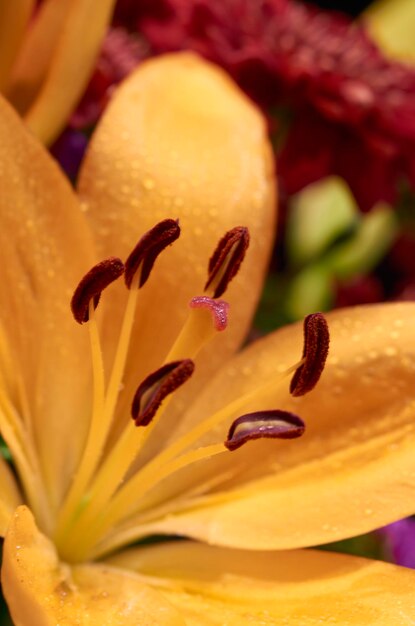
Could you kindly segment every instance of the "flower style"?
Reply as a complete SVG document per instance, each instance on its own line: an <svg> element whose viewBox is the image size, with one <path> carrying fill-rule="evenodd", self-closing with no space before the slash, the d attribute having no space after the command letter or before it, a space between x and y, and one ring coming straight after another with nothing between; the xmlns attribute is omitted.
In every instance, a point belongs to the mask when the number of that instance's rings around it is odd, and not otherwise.
<svg viewBox="0 0 415 626"><path fill-rule="evenodd" d="M409 303L358 308L330 313L331 355L316 389L303 395L320 372L327 347L325 324L319 315L306 319L304 355L302 326L288 327L237 353L256 304L272 241L275 202L272 165L262 117L221 71L191 55L173 55L144 63L118 91L92 139L80 177L78 199L54 163L4 101L0 104L1 214L0 246L2 277L0 284L1 431L11 451L18 482L4 460L0 464L0 529L5 535L2 572L3 588L15 625L97 624L102 625L315 624L318 620L341 624L411 624L415 614L414 573L395 566L318 551L291 550L368 531L412 512L415 476L413 406L415 307ZM269 434L301 434L303 427L298 415L307 423L306 435L295 440L268 438ZM164 534L165 541L128 547L129 543ZM247 226L252 240L238 275L234 275L247 246Z"/></svg>
<svg viewBox="0 0 415 626"><path fill-rule="evenodd" d="M0 25L0 90L12 103L22 115L30 128L47 145L53 142L64 128L73 109L79 101L92 73L102 40L111 17L115 0L101 0L97 3L92 0L44 0L39 7L35 0L13 0L13 2L2 2L2 17Z"/></svg>

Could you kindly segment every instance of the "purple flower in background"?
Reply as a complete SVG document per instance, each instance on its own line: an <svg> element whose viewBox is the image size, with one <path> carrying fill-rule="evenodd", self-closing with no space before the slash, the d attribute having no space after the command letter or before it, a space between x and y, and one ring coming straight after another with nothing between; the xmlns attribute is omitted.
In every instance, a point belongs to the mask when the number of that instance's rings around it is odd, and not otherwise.
<svg viewBox="0 0 415 626"><path fill-rule="evenodd" d="M88 139L86 135L76 130L67 129L58 139L52 147L51 152L52 154L60 164L62 168L71 180L75 180L81 162L88 143Z"/></svg>
<svg viewBox="0 0 415 626"><path fill-rule="evenodd" d="M411 568L415 568L415 519L411 518L407 518L394 523L387 526L380 531L384 539L386 548L389 552L394 562L400 565Z"/></svg>

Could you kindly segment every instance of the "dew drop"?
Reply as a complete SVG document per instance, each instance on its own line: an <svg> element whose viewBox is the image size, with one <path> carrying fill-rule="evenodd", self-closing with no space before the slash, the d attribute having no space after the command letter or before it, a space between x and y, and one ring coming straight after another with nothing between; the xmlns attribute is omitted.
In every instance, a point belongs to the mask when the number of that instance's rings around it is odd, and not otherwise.
<svg viewBox="0 0 415 626"><path fill-rule="evenodd" d="M151 190L154 189L155 185L155 183L154 179L150 178L144 178L142 182L143 187L147 190Z"/></svg>

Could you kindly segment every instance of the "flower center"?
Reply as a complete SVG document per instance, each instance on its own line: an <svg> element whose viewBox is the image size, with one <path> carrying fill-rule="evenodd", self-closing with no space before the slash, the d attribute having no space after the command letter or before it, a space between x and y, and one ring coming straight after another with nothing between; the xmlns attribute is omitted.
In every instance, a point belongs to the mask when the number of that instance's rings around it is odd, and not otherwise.
<svg viewBox="0 0 415 626"><path fill-rule="evenodd" d="M134 321L139 290L147 281L158 255L179 237L180 229L176 221L170 219L161 222L143 236L125 263L112 257L96 265L81 281L74 294L71 306L76 321L87 324L89 331L94 379L94 391L89 431L79 467L59 513L54 539L62 557L70 562L98 557L109 547L102 548L109 533L114 537L119 524L143 511L143 497L169 476L185 467L217 455L229 453L250 441L260 438L291 438L300 436L306 427L299 417L282 410L268 410L240 415L244 408L267 390L271 391L293 373L290 390L293 395L302 395L313 388L322 372L328 350L328 330L323 315L317 314L307 316L304 326L304 347L302 359L286 371L261 384L255 391L240 397L205 419L173 441L134 472L133 465L165 412L174 392L192 376L195 368L193 360L206 343L226 328L229 304L217 298L223 294L240 267L249 242L248 230L242 227L233 228L220 241L210 260L206 288L212 294L191 299L189 315L162 365L140 383L132 400L131 413L133 421L126 424L113 444L108 443L110 432L114 424L119 392L122 383ZM129 293L111 373L106 385L100 340L95 312L103 289L123 275ZM198 444L201 438L239 413L231 424L227 440L203 446Z"/></svg>

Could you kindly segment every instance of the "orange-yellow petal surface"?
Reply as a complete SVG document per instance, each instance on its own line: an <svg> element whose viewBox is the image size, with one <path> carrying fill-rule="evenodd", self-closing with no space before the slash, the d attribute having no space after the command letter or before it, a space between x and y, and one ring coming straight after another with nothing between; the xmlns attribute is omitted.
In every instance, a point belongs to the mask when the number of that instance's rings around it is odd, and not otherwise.
<svg viewBox="0 0 415 626"><path fill-rule="evenodd" d="M3 91L8 82L12 65L17 53L34 6L34 0L15 0L11 2L8 0L0 0L0 13L1 17L0 24L0 89Z"/></svg>
<svg viewBox="0 0 415 626"><path fill-rule="evenodd" d="M21 503L22 499L20 492L9 466L1 456L0 459L0 536L4 536L10 521L12 515L17 506Z"/></svg>
<svg viewBox="0 0 415 626"><path fill-rule="evenodd" d="M263 552L221 549L190 542L179 542L129 551L114 558L111 562L121 567L130 568L158 579L166 597L181 613L189 626L225 625L314 626L321 624L340 626L401 626L414 624L415 614L415 575L412 571L387 564L349 556L315 551Z"/></svg>
<svg viewBox="0 0 415 626"><path fill-rule="evenodd" d="M247 443L240 451L226 454L204 465L193 465L172 477L154 497L152 506L168 502L158 515L148 510L143 520L146 532L188 535L211 543L256 549L275 548L280 549L315 545L359 534L414 513L415 473L415 305L410 303L360 307L336 311L327 315L332 337L329 360L320 382L312 392L301 398L294 399L288 395L288 381L275 387L275 393L261 394L240 410L239 414L257 409L283 408L301 415L307 425L306 434L300 439L289 441L259 441ZM191 409L183 426L187 429L220 406L250 390L296 361L301 353L302 329L299 324L281 330L251 346L220 371ZM230 422L237 415L230 415L228 423L217 429L204 443L223 440ZM216 477L217 482L209 496L209 485Z"/></svg>
<svg viewBox="0 0 415 626"><path fill-rule="evenodd" d="M27 31L14 66L9 86L7 92L7 96L17 110L22 114L27 110L37 94L46 76L69 11L73 0L61 0L57 2L53 0L45 0L37 8L36 13L32 18L30 25Z"/></svg>
<svg viewBox="0 0 415 626"><path fill-rule="evenodd" d="M226 230L238 225L247 225L251 232L251 245L241 272L231 285L225 299L231 301L233 328L214 343L208 359L210 371L244 335L258 298L273 236L274 212L274 176L264 120L255 107L220 69L191 54L174 54L143 63L118 90L91 141L80 178L79 189L104 255L115 254L125 258L143 233L164 218L179 218L182 231L180 239L158 259L154 271L140 297L132 362L129 369L134 372L134 385L145 374L159 366L187 315L189 298L201 294L206 281L207 263L219 239ZM112 311L107 345L119 334ZM125 297L121 292L119 302Z"/></svg>
<svg viewBox="0 0 415 626"><path fill-rule="evenodd" d="M5 540L3 552L2 585L13 621L16 626L60 626L68 625L97 626L184 626L184 622L175 608L162 596L145 584L135 574L104 565L79 565L71 568L60 562L53 544L37 529L31 512L25 507L19 507L13 518Z"/></svg>
<svg viewBox="0 0 415 626"><path fill-rule="evenodd" d="M93 0L73 0L68 7L58 40L53 48L53 53L49 61L49 67L38 94L25 115L25 120L31 129L40 140L47 144L52 143L63 129L70 114L80 99L92 72L97 55L108 24L110 20L115 0L102 0L98 3Z"/></svg>
<svg viewBox="0 0 415 626"><path fill-rule="evenodd" d="M94 262L92 243L87 225L72 190L56 165L33 137L28 134L15 112L2 100L0 104L0 211L1 217L0 240L0 337L1 383L0 406L4 406L1 397L9 398L24 426L27 441L30 432L40 457L40 461L52 498L58 498L70 478L81 446L89 408L88 336L73 320L69 306L72 293L87 266Z"/></svg>
<svg viewBox="0 0 415 626"><path fill-rule="evenodd" d="M415 59L415 47L413 33L415 22L415 16L414 3L410 0L379 0L372 2L364 15L365 25L369 28L369 33L386 54L395 59L409 63L413 63Z"/></svg>

